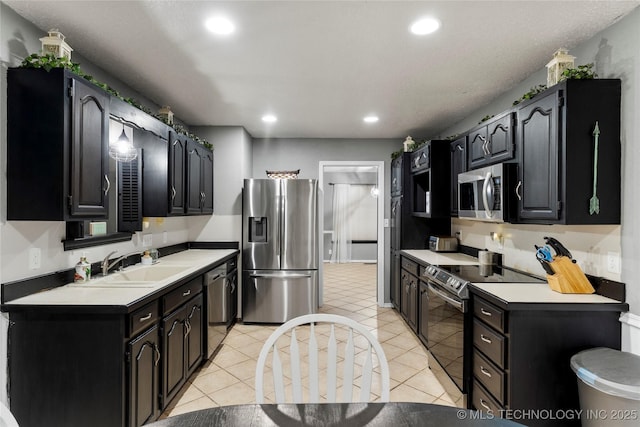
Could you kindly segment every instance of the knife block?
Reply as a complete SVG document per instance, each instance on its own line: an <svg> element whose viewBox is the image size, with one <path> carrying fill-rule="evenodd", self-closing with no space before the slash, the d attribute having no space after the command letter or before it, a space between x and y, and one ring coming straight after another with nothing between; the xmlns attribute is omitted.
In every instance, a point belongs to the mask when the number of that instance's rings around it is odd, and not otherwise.
<svg viewBox="0 0 640 427"><path fill-rule="evenodd" d="M549 264L556 274L547 276L547 280L551 289L560 293L585 294L590 294L595 292L595 290L579 266L571 261L567 256L554 256L554 259Z"/></svg>

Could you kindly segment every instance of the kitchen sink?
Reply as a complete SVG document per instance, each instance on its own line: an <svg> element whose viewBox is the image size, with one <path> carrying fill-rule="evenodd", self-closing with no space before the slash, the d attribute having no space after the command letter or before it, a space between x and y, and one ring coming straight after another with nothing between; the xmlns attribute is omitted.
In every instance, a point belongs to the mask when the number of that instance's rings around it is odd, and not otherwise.
<svg viewBox="0 0 640 427"><path fill-rule="evenodd" d="M149 281L154 282L163 280L180 273L190 268L187 266L171 265L173 266L163 265L157 265L153 266L134 267L132 270L126 270L109 275L103 278L108 282L112 282L116 281L121 282L140 282Z"/></svg>
<svg viewBox="0 0 640 427"><path fill-rule="evenodd" d="M149 281L106 281L98 279L96 280L92 280L88 282L82 283L73 283L66 285L70 287L85 288L93 287L91 288L112 288L121 287L130 288L134 287L141 288L151 288L156 287L157 282Z"/></svg>
<svg viewBox="0 0 640 427"><path fill-rule="evenodd" d="M189 266L179 265L154 265L150 266L134 266L129 269L103 276L99 276L94 278L88 282L82 283L74 283L67 285L74 287L86 287L90 286L101 287L155 287L157 283L182 272L190 268Z"/></svg>

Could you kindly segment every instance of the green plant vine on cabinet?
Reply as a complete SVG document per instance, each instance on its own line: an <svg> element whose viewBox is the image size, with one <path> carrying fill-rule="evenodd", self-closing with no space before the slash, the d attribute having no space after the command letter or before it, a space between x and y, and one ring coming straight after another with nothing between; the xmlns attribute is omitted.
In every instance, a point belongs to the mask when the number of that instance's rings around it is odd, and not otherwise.
<svg viewBox="0 0 640 427"><path fill-rule="evenodd" d="M55 68L64 68L81 77L116 97L163 122L174 129L177 133L185 135L202 145L213 150L213 145L206 140L191 133L183 126L178 123L168 123L165 118L157 114L153 113L151 109L141 104L133 98L127 97L123 97L119 92L108 85L97 80L92 76L82 71L79 64L71 61L65 57L57 57L52 54L48 54L42 55L35 53L24 59L20 66L22 68L30 68L43 69L47 72Z"/></svg>

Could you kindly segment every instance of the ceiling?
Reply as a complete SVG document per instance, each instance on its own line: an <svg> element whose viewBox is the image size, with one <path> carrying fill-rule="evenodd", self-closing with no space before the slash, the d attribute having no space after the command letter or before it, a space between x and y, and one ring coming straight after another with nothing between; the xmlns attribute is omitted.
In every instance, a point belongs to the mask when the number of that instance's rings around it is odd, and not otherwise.
<svg viewBox="0 0 640 427"><path fill-rule="evenodd" d="M639 5L640 1L342 1L45 1L3 0L7 5L44 31L58 27L75 51L160 105L170 105L176 116L189 125L243 125L253 137L332 138L427 138L436 135L544 67L558 47L572 48L612 24ZM235 22L236 32L225 37L214 35L205 28L205 18L221 14ZM440 31L420 38L407 31L413 20L430 15L441 21ZM265 113L276 114L278 121L267 125L260 119ZM372 113L379 117L378 123L363 123L363 117Z"/></svg>

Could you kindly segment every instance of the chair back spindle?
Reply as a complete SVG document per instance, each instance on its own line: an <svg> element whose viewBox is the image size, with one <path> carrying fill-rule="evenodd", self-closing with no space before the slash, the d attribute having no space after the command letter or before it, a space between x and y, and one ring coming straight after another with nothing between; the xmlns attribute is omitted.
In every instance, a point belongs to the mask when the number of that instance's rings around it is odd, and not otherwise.
<svg viewBox="0 0 640 427"><path fill-rule="evenodd" d="M264 374L267 357L271 354L271 369L276 403L304 403L303 383L308 389L307 402L320 403L324 397L326 402L333 403L337 401L338 383L342 386L341 398L343 402L351 402L354 398L354 384L360 386L360 392L356 400L364 402L376 397L371 388L374 374L380 375L380 401L389 401L389 370L385 355L380 344L364 326L346 317L326 314L313 314L298 317L290 320L274 331L263 347L259 357L256 372L256 403L264 403ZM284 356L280 353L287 350L286 343L278 349L279 338L289 338L288 355L291 384L290 389L291 398L287 401L283 363ZM324 396L319 379L320 369L325 367L320 355L326 355L326 392ZM362 336L365 340L367 346L358 345ZM325 324L329 324L328 339L326 328L320 328ZM302 350L306 343L307 352L306 359ZM374 371L374 366L379 367L379 372ZM338 377L339 368L343 378ZM376 358L378 365L373 365ZM308 332L308 340L304 339Z"/></svg>

